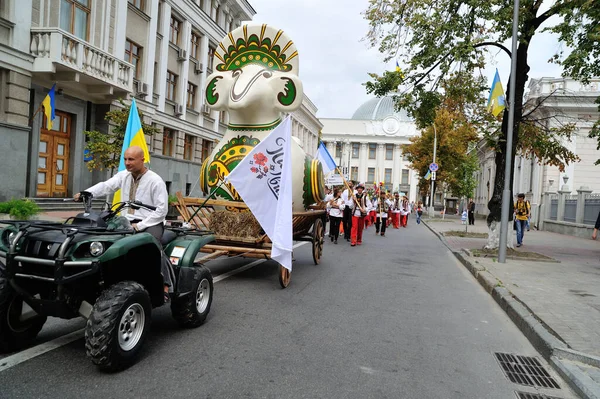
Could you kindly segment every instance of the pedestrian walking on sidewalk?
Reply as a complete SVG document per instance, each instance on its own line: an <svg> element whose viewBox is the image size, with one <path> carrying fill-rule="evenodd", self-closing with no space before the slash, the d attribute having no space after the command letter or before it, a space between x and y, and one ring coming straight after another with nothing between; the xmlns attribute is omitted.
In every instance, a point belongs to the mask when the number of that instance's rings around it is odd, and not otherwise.
<svg viewBox="0 0 600 399"><path fill-rule="evenodd" d="M600 212L599 212L592 235L592 239L596 240L598 231L600 228Z"/></svg>
<svg viewBox="0 0 600 399"><path fill-rule="evenodd" d="M468 205L468 224L470 225L474 225L474 220L475 204L473 200L471 198L470 201Z"/></svg>
<svg viewBox="0 0 600 399"><path fill-rule="evenodd" d="M517 197L517 201L514 205L514 221L517 233L517 247L523 246L523 238L527 220L530 216L530 206L528 201L525 201L525 196L523 193L519 193Z"/></svg>
<svg viewBox="0 0 600 399"><path fill-rule="evenodd" d="M416 223L419 224L421 223L421 217L423 212L422 207L422 206L421 202L419 202L416 209Z"/></svg>

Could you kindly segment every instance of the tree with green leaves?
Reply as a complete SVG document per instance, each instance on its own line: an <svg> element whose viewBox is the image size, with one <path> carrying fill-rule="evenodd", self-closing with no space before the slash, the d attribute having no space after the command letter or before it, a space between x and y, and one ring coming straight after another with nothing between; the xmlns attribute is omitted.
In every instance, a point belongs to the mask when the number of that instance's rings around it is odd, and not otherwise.
<svg viewBox="0 0 600 399"><path fill-rule="evenodd" d="M121 108L114 109L106 113L105 118L109 123L109 132L91 131L83 131L88 138L85 148L93 158L87 162L87 166L90 171L97 170L110 170L111 177L119 166L123 143L128 121L130 106L120 99ZM150 125L142 123L144 134L151 135L159 131ZM138 109L140 120L143 121L143 114Z"/></svg>
<svg viewBox="0 0 600 399"><path fill-rule="evenodd" d="M387 72L380 76L371 74L372 80L366 84L368 92L381 95L397 91L399 86L405 89L397 95L397 106L407 108L421 127L431 124L439 105L439 97L436 93L440 79L455 70L474 73L484 67L486 57L493 50L516 57L516 72L508 81L515 79L515 87L513 152L538 156L538 161L544 163L550 162L560 167L577 160L576 156L563 145L573 135L573 128L568 126L551 130L533 122L523 126L528 115L523 103L525 87L530 69L528 55L531 41L537 33L547 31L555 33L560 43L572 50L568 54L560 51L550 60L563 67L564 75L586 82L592 77L600 75L598 36L598 25L600 21L600 7L590 0L522 0L520 4L518 48L515 55L503 44L512 38L512 3L505 0L474 1L470 0L370 0L365 16L371 26L367 38L387 59L398 58L407 68L401 72ZM495 161L496 171L492 197L488 204L489 213L487 221L492 239L488 241L488 247L497 248L506 157L506 140L508 129L508 108L505 108L499 128L492 119L483 130L496 154ZM473 96L480 87L465 84L463 89ZM537 139L524 140L534 130ZM514 158L510 170L514 170ZM506 99L511 95L507 89Z"/></svg>

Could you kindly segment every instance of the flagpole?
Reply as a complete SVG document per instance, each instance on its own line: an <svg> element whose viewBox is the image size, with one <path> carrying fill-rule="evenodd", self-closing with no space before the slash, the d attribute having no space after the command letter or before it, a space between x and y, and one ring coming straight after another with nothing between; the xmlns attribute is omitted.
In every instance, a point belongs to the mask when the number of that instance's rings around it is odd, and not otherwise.
<svg viewBox="0 0 600 399"><path fill-rule="evenodd" d="M221 179L221 183L211 191L205 200L201 205L202 206L198 207L194 213L187 222L190 222L196 215L204 206L207 202L214 194L225 182L225 180Z"/></svg>

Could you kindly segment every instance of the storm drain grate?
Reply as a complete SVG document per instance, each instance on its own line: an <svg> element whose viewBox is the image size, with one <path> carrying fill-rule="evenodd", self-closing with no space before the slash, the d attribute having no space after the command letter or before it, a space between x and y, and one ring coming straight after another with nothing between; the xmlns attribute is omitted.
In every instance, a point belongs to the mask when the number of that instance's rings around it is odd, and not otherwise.
<svg viewBox="0 0 600 399"><path fill-rule="evenodd" d="M561 399L563 398L536 393L520 392L516 391L515 393L516 393L518 399Z"/></svg>
<svg viewBox="0 0 600 399"><path fill-rule="evenodd" d="M538 360L537 358L525 356L503 353L495 353L496 358L505 374L511 382L523 385L545 388L553 388L560 389L559 385Z"/></svg>

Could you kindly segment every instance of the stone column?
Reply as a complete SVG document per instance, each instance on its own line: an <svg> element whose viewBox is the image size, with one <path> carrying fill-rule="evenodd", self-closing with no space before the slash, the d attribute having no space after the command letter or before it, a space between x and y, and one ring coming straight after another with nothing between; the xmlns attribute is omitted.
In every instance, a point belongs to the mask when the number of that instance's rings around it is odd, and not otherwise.
<svg viewBox="0 0 600 399"><path fill-rule="evenodd" d="M402 182L402 170L401 163L402 165L401 158L402 156L401 152L401 148L399 144L395 144L393 148L393 165L392 174L393 184L393 188L399 187Z"/></svg>
<svg viewBox="0 0 600 399"><path fill-rule="evenodd" d="M183 106L183 113L178 117L181 119L185 119L187 108L187 95L188 97L187 89L189 69L189 59L191 32L191 23L186 19L183 23L182 35L180 39L180 47L186 51L186 58L182 61L177 61L180 63L179 70L179 79L177 91L177 103Z"/></svg>
<svg viewBox="0 0 600 399"><path fill-rule="evenodd" d="M158 65L157 71L158 75L157 84L158 82L158 90L156 91L159 96L157 106L157 110L164 112L165 108L166 88L166 78L168 62L169 38L171 8L170 4L166 3L162 3L162 24L158 28L162 35L161 46L159 50Z"/></svg>
<svg viewBox="0 0 600 399"><path fill-rule="evenodd" d="M585 203L585 197L586 195L591 193L592 191L586 186L581 186L577 191L578 196L577 200L576 213L576 223L581 224L583 224L584 217Z"/></svg>
<svg viewBox="0 0 600 399"><path fill-rule="evenodd" d="M563 185L561 189L561 190L558 191L559 196L558 201L557 217L557 221L564 221L565 206L566 200L566 195L570 195L571 191L569 189L567 185Z"/></svg>
<svg viewBox="0 0 600 399"><path fill-rule="evenodd" d="M366 182L367 176L367 164L368 152L367 143L360 143L359 159L358 174L358 178L360 182Z"/></svg>
<svg viewBox="0 0 600 399"><path fill-rule="evenodd" d="M385 184L389 183L391 183L383 180L385 180L385 145L383 144L377 144L376 159L376 175L379 174L379 182L384 181Z"/></svg>

